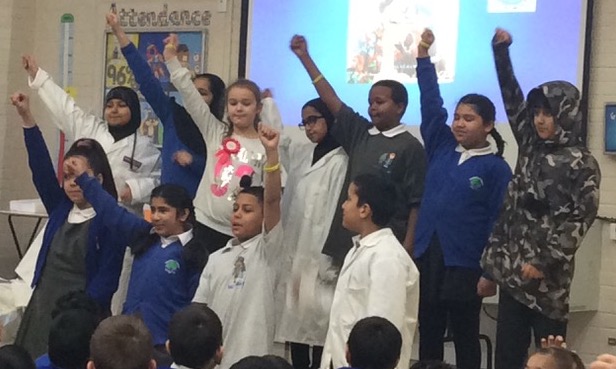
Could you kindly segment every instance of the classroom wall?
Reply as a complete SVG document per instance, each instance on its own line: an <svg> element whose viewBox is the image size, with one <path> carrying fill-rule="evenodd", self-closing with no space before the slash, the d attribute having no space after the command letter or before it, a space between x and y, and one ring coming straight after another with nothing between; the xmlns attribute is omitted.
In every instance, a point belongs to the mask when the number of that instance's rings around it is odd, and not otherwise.
<svg viewBox="0 0 616 369"><path fill-rule="evenodd" d="M20 54L32 51L38 58L40 66L57 78L59 70L60 15L70 11L75 17L74 83L77 91L77 101L81 107L97 114L102 110L102 94L104 47L104 16L112 1L105 0L0 0L0 24L7 25L0 28L0 96L2 100L0 107L0 209L7 209L9 200L36 197L29 175L19 120L8 100L9 94L18 89L27 91L26 76L21 67ZM600 216L616 218L616 157L603 154L603 110L605 102L616 102L616 35L613 31L612 19L616 18L616 0L595 0L595 15L593 31L593 49L590 70L591 74L589 128L589 146L601 166L603 177L601 195ZM589 363L598 353L609 352L616 354L616 348L607 344L608 337L616 337L616 260L616 243L608 238L609 222L598 220L601 234L600 306L597 312L571 314L568 343ZM119 8L160 11L165 3L169 3L169 11L181 8L212 11L207 65L209 71L220 75L228 82L236 77L237 66L240 0L229 0L225 12L218 12L218 4L226 0L188 0L160 1L128 0L117 4ZM9 273L17 261L5 216L0 216L0 276ZM34 96L33 101L34 110L48 140L56 148L57 133L45 119L46 113ZM515 157L515 146L510 130L505 125L497 125L509 145L505 153L511 164ZM33 222L21 219L16 222L21 237L25 238ZM485 316L482 322L482 331L494 337L494 323ZM303 139L300 131L294 127L288 132L297 139ZM496 313L490 306L489 312Z"/></svg>

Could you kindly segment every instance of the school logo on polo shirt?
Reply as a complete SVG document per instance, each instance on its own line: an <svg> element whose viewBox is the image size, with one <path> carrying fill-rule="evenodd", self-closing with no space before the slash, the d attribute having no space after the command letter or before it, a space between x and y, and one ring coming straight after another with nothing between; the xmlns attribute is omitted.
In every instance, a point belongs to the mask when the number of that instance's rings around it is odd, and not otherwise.
<svg viewBox="0 0 616 369"><path fill-rule="evenodd" d="M473 190L478 190L483 187L484 184L482 178L477 176L474 176L469 179L470 184L470 188Z"/></svg>
<svg viewBox="0 0 616 369"><path fill-rule="evenodd" d="M179 262L173 259L170 259L165 262L165 271L169 274L175 274L177 270L181 269L180 268L180 266Z"/></svg>

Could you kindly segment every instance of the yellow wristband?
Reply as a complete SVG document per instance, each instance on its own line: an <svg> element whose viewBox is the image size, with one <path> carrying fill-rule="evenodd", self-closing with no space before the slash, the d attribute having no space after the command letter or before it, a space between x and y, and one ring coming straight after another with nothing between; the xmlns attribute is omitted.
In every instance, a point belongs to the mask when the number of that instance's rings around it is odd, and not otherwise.
<svg viewBox="0 0 616 369"><path fill-rule="evenodd" d="M315 84L321 80L325 78L322 76L324 75L320 74L312 80L312 84Z"/></svg>
<svg viewBox="0 0 616 369"><path fill-rule="evenodd" d="M167 43L164 48L176 49L175 45L174 45L171 43Z"/></svg>
<svg viewBox="0 0 616 369"><path fill-rule="evenodd" d="M419 43L423 48L428 49L431 47L431 44L428 43L422 40Z"/></svg>
<svg viewBox="0 0 616 369"><path fill-rule="evenodd" d="M277 163L277 164L270 166L265 165L263 168L263 170L267 173L271 173L279 170L280 168L280 162Z"/></svg>

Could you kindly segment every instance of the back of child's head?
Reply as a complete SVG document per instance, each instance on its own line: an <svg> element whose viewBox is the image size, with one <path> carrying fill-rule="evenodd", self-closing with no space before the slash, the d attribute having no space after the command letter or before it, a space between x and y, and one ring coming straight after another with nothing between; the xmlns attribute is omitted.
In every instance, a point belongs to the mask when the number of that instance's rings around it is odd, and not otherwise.
<svg viewBox="0 0 616 369"><path fill-rule="evenodd" d="M293 367L288 361L281 357L276 355L265 355L261 358L265 359L271 369L293 369Z"/></svg>
<svg viewBox="0 0 616 369"><path fill-rule="evenodd" d="M528 357L527 364L533 360L537 355L547 357L550 359L548 367L542 368L543 369L584 369L585 367L580 357L575 353L562 347L548 347L546 348L542 348L537 351Z"/></svg>
<svg viewBox="0 0 616 369"><path fill-rule="evenodd" d="M36 367L34 362L28 352L22 347L14 344L11 344L0 347L0 369L35 369Z"/></svg>
<svg viewBox="0 0 616 369"><path fill-rule="evenodd" d="M134 316L124 315L110 317L102 321L95 331L91 339L90 347L91 359L95 369L150 369L153 356L153 342L150 333L142 320Z"/></svg>
<svg viewBox="0 0 616 369"><path fill-rule="evenodd" d="M101 175L102 179L102 186L113 198L118 198L117 192L110 165L105 152L101 145L96 140L88 138L81 138L74 142L64 156L64 160L74 156L81 156L87 159L89 167L93 172L95 176Z"/></svg>
<svg viewBox="0 0 616 369"><path fill-rule="evenodd" d="M212 97L211 103L209 104L210 110L215 117L219 120L222 121L224 115L225 103L225 90L226 86L222 79L218 76L214 74L208 73L203 73L201 74L197 74L194 78L194 80L203 78L207 80L209 84L210 90Z"/></svg>
<svg viewBox="0 0 616 369"><path fill-rule="evenodd" d="M408 106L408 92L402 83L394 80L386 80L388 79L378 81L372 85L372 88L379 86L389 88L391 92L391 97L394 103L403 105L403 109L400 115L400 119L403 116Z"/></svg>
<svg viewBox="0 0 616 369"><path fill-rule="evenodd" d="M396 212L396 190L394 185L387 179L373 174L360 174L351 182L355 185L356 193L358 198L357 205L360 206L365 204L369 205L372 213L372 222L379 227L385 227Z"/></svg>
<svg viewBox="0 0 616 369"><path fill-rule="evenodd" d="M486 96L479 94L472 93L463 96L459 101L457 105L458 106L462 104L470 105L476 114L482 118L484 125L493 124L495 123L496 115L495 107L492 101ZM493 136L498 150L496 154L502 157L504 150L504 145L505 143L501 135L497 131L495 127L488 133Z"/></svg>
<svg viewBox="0 0 616 369"><path fill-rule="evenodd" d="M241 359L232 365L231 365L230 369L272 369L271 362L264 357L258 356L248 356Z"/></svg>
<svg viewBox="0 0 616 369"><path fill-rule="evenodd" d="M416 362L409 368L412 369L455 369L455 367L454 366L439 360L423 360Z"/></svg>
<svg viewBox="0 0 616 369"><path fill-rule="evenodd" d="M400 356L402 344L402 338L400 332L391 322L384 318L374 316L361 319L355 324L350 333L348 339L349 363L353 368L364 369L394 369L398 363Z"/></svg>
<svg viewBox="0 0 616 369"><path fill-rule="evenodd" d="M169 325L169 351L175 363L193 369L201 369L206 367L206 365L216 359L216 355L222 345L222 324L216 313L204 304L193 303L174 314Z"/></svg>

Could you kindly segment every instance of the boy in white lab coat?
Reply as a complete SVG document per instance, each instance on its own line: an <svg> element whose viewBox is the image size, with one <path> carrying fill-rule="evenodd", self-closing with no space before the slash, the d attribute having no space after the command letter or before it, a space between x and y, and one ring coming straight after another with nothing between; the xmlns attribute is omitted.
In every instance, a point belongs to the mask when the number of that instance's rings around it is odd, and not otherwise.
<svg viewBox="0 0 616 369"><path fill-rule="evenodd" d="M397 368L409 368L412 342L416 330L419 294L419 274L411 258L394 235L391 229L385 227L394 213L396 200L393 185L379 176L368 174L361 174L354 179L348 190L348 196L343 205L343 224L346 228L359 234L353 238L354 247L348 252L341 270L333 300L328 330L321 363L321 368L337 368L349 366L345 356L345 347L351 330L357 321L365 317L378 316L387 319L395 325L402 335L402 350Z"/></svg>

